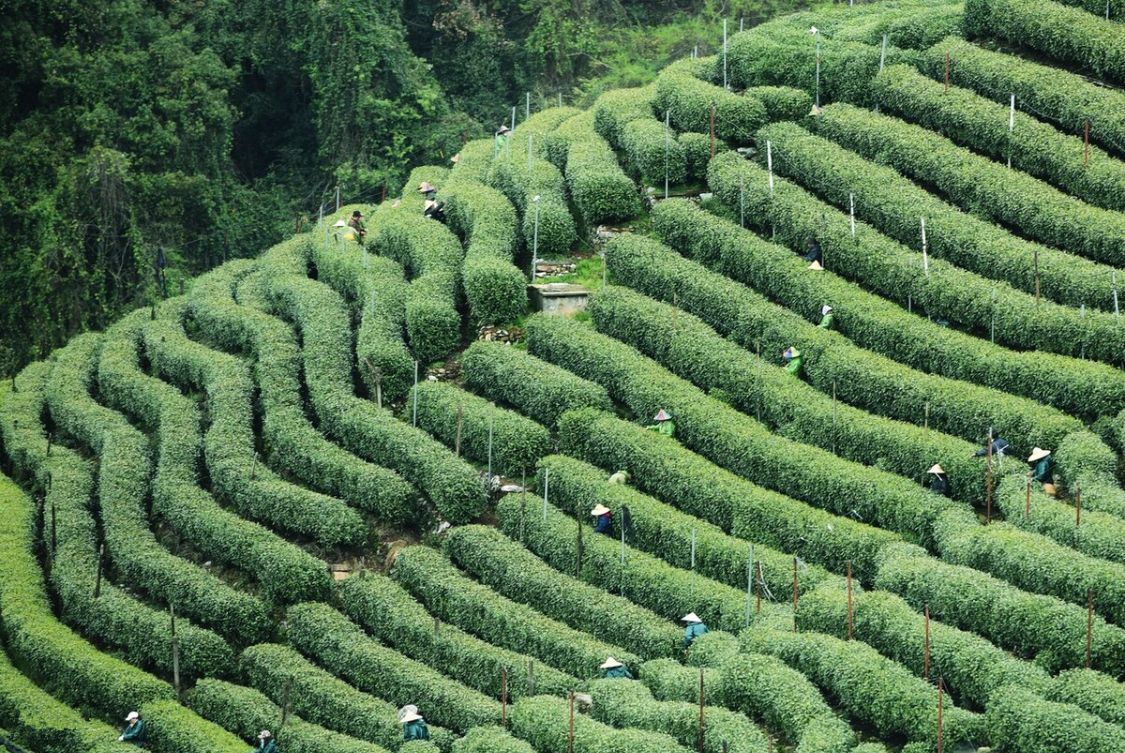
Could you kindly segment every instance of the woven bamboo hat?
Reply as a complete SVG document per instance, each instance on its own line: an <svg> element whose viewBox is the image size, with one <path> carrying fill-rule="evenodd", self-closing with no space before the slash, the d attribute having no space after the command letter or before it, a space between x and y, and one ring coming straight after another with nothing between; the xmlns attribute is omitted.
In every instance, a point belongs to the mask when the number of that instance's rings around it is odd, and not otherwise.
<svg viewBox="0 0 1125 753"><path fill-rule="evenodd" d="M611 512L610 509L599 503L592 508L590 512L591 515L597 517Z"/></svg>
<svg viewBox="0 0 1125 753"><path fill-rule="evenodd" d="M1051 454L1051 451L1037 447L1035 447L1029 457L1027 462L1037 462L1037 461L1047 457Z"/></svg>
<svg viewBox="0 0 1125 753"><path fill-rule="evenodd" d="M610 656L600 665L599 669L609 669L623 666L623 664L614 658L615 657Z"/></svg>

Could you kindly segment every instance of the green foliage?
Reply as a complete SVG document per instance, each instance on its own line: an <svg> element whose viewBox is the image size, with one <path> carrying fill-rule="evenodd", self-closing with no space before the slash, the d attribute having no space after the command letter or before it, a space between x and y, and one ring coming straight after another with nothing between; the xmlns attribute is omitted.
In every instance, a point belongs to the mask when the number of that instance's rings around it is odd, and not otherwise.
<svg viewBox="0 0 1125 753"><path fill-rule="evenodd" d="M532 468L539 458L551 451L551 435L543 426L512 411L500 408L486 400L449 383L428 381L419 383L417 389L417 425L437 438L448 447L454 447L459 438L461 451L469 458L484 464L489 458L489 444L491 436L491 456L494 472L513 477ZM415 390L412 389L399 417L404 421L410 421L415 403Z"/></svg>
<svg viewBox="0 0 1125 753"><path fill-rule="evenodd" d="M1083 554L1125 565L1125 520L1113 514L1082 509L1080 525L1076 525L1076 512L1074 507L1044 494L1039 483L1032 483L1029 504L1026 492L1015 494L1007 481L1006 493L997 494L996 501L1000 510L1010 524L1023 530L1037 533ZM1082 493L1083 508L1086 495L1083 488Z"/></svg>
<svg viewBox="0 0 1125 753"><path fill-rule="evenodd" d="M845 42L860 42L872 45L880 45L885 34L888 39L888 44L898 48L924 49L947 35L960 33L964 8L963 3L958 0L898 0L876 4L851 5L835 4L784 16L769 22L761 31L782 27L807 31L814 24L824 38Z"/></svg>
<svg viewBox="0 0 1125 753"><path fill-rule="evenodd" d="M218 680L203 679L187 695L187 705L203 717L217 724L243 740L254 740L261 729L273 730L279 746L292 753L387 753L385 748L330 731L292 715L287 717L284 725L277 725L284 712L258 691Z"/></svg>
<svg viewBox="0 0 1125 753"><path fill-rule="evenodd" d="M964 31L968 38L987 36L1035 50L1055 59L1079 66L1118 83L1125 83L1125 41L1118 22L1104 19L1083 10L1047 0L967 0L965 8Z"/></svg>
<svg viewBox="0 0 1125 753"><path fill-rule="evenodd" d="M551 672L536 668L534 672L534 689L525 689L532 682L520 683L520 676L530 660L519 664L509 663L509 691L513 699L538 692L562 695L577 684L575 678L590 679L599 675L598 666L610 655L628 665L639 665L638 658L620 647L613 646L547 617L526 605L511 600L467 577L438 552L428 548L415 546L403 549L395 560L394 577L418 596L431 614L487 639L493 644L533 657L561 672ZM499 670L484 679L490 684L493 697L499 695Z"/></svg>
<svg viewBox="0 0 1125 753"><path fill-rule="evenodd" d="M193 712L171 700L157 700L146 703L137 710L145 721L145 734L146 748L161 753L232 753L245 751L245 743L216 725L197 716Z"/></svg>
<svg viewBox="0 0 1125 753"><path fill-rule="evenodd" d="M595 130L593 122L594 114L592 110L573 117L563 123L556 132L560 147L547 146L549 152L553 148L564 156L565 174L570 194L586 225L593 226L601 223L631 218L640 212L640 200L634 184L622 171L610 146Z"/></svg>
<svg viewBox="0 0 1125 753"><path fill-rule="evenodd" d="M433 604L427 591L415 580L408 577L410 562L432 552L437 563L444 559L433 550L415 546L401 550L396 557L395 576L423 599L421 604L402 586L383 575L371 574L348 579L341 591L342 608L353 620L389 645L418 661L441 669L443 673L486 695L496 698L502 697L502 671L507 669L509 698L516 698L535 693L519 679L533 672L535 688L559 695L576 685L575 678L550 667L531 667L534 663L517 644L495 631L483 629L468 615ZM418 550L424 552L418 557L405 556ZM436 624L438 618L451 624ZM482 635L491 642L482 641L477 635Z"/></svg>
<svg viewBox="0 0 1125 753"><path fill-rule="evenodd" d="M1060 673L1044 695L1049 700L1072 704L1107 721L1120 725L1125 724L1125 689L1122 684L1109 675L1089 669L1074 669Z"/></svg>
<svg viewBox="0 0 1125 753"><path fill-rule="evenodd" d="M1021 112L1016 112L1014 129L1008 130L1008 107L964 88L951 87L948 91L910 66L892 66L879 73L873 80L880 106L905 119L942 134L955 142L999 161L1011 158L1013 167L1051 183L1091 204L1109 209L1125 210L1125 165L1094 144L1089 147L1089 163L1075 159L1084 146L1078 139L1065 134L1036 118ZM1027 187L1033 184L1019 178Z"/></svg>
<svg viewBox="0 0 1125 753"><path fill-rule="evenodd" d="M669 112L672 123L677 130L711 133L712 105L714 109L714 130L717 137L733 144L745 144L756 130L767 122L768 116L766 107L757 97L749 93L735 94L683 71L670 69L658 76L653 106L657 113Z"/></svg>
<svg viewBox="0 0 1125 753"><path fill-rule="evenodd" d="M686 156L673 131L652 115L655 91L652 86L638 89L617 90L601 95L595 106L595 126L599 133L613 145L624 152L628 161L646 185L656 185L666 179L673 184L682 183L688 174Z"/></svg>
<svg viewBox="0 0 1125 753"><path fill-rule="evenodd" d="M813 104L812 97L803 90L786 86L757 86L747 88L746 94L761 101L766 110L767 122L786 121L800 121L810 114Z"/></svg>
<svg viewBox="0 0 1125 753"><path fill-rule="evenodd" d="M988 731L992 742L998 748L1016 753L1115 753L1125 750L1125 732L1118 726L1101 720L1072 705L1047 701L1027 689L1016 686L1009 686L996 692L991 699L987 712Z"/></svg>
<svg viewBox="0 0 1125 753"><path fill-rule="evenodd" d="M364 691L385 699L397 706L416 704L427 719L462 733L476 725L497 723L501 714L499 703L464 685L448 678L426 665L410 659L367 636L362 630L340 613L323 604L307 603L291 607L287 614L290 643L333 673Z"/></svg>
<svg viewBox="0 0 1125 753"><path fill-rule="evenodd" d="M527 741L540 753L569 749L568 702L564 699L547 696L538 696L517 701L511 709L511 724L514 734ZM687 753L687 749L677 744L674 738L666 734L635 729L616 729L577 712L574 717L573 740L573 753L599 753L603 751L620 750L632 753Z"/></svg>
<svg viewBox="0 0 1125 753"><path fill-rule="evenodd" d="M655 700L650 690L639 682L621 679L603 679L592 683L593 717L602 722L618 728L634 728L667 734L687 749L699 749L699 721L700 709L698 703ZM750 753L761 753L767 750L766 736L743 714L716 707L705 708L705 725L703 749L706 753Z"/></svg>
<svg viewBox="0 0 1125 753"><path fill-rule="evenodd" d="M1059 357L1044 352L1026 353L1012 351L926 320L831 274L809 275L806 263L782 246L766 242L747 232L738 232L742 252L737 266L725 265L723 272L811 318L825 301L848 316L837 316L839 330L859 345L895 358L916 368L1025 395L1081 417L1116 412L1125 402L1125 381L1116 370L1100 364ZM818 239L831 269L834 251L859 266L850 274L859 274L870 265L880 269L889 254L897 263L866 277L897 298L910 298L919 305L930 301L914 294L919 284L937 302L964 294L948 285L937 289L919 271L919 255L861 226L857 230L861 244L851 238L847 215L829 208L786 181L775 177L775 195L767 201L766 172L730 152L712 160L708 183L727 206L738 206L740 185L746 185L747 216L764 227L774 222L778 240L794 248L804 248L810 234ZM957 317L982 323L987 333L994 312L997 336L1035 342L1040 332L1010 310L990 307L991 285L965 273L953 273L960 282L971 282L981 295L958 303ZM660 237L674 248L693 249L691 255L704 262L710 259L705 238L674 220L688 214L682 202L662 202L653 216ZM1053 346L1064 351L1079 350L1089 331L1065 310ZM1045 312L1060 307L1041 306Z"/></svg>
<svg viewBox="0 0 1125 753"><path fill-rule="evenodd" d="M534 749L527 743L514 737L502 727L476 727L468 731L464 737L455 741L452 748L452 753L534 753Z"/></svg>
<svg viewBox="0 0 1125 753"><path fill-rule="evenodd" d="M613 595L553 568L516 542L507 538L497 530L482 526L465 526L454 529L446 540L446 550L453 561L484 584L513 600L526 604L549 616L609 643L620 645L645 659L671 656L682 647L682 632L657 615L619 596ZM533 499L528 515L533 518L540 508Z"/></svg>
<svg viewBox="0 0 1125 753"><path fill-rule="evenodd" d="M776 656L805 675L832 697L854 719L869 725L882 736L899 735L911 740L932 742L935 738L934 710L936 691L928 682L916 677L900 664L884 657L863 642L843 640L818 633L787 632L764 627L753 626L740 635L746 650ZM947 695L943 702L944 715L943 726L945 743L953 745L985 740L983 716L955 707Z"/></svg>
<svg viewBox="0 0 1125 753"><path fill-rule="evenodd" d="M1094 432L1082 431L1069 434L1059 443L1054 455L1057 460L1057 473L1065 485L1072 490L1081 489L1083 510L1109 513L1125 519L1125 493L1116 480L1117 459L1113 451ZM1120 413L1116 419L1118 426L1125 425Z"/></svg>
<svg viewBox="0 0 1125 753"><path fill-rule="evenodd" d="M570 372L534 357L521 350L495 342L477 341L462 353L461 366L468 385L475 391L493 400L509 404L525 415L547 427L554 427L559 416L567 410L582 407L612 408L612 404L604 388L574 375Z"/></svg>
<svg viewBox="0 0 1125 753"><path fill-rule="evenodd" d="M678 135L677 140L684 154L687 177L693 180L706 180L707 167L711 157L711 140L709 135L704 133L683 132ZM715 153L720 153L729 149L728 145L720 139L715 139Z"/></svg>

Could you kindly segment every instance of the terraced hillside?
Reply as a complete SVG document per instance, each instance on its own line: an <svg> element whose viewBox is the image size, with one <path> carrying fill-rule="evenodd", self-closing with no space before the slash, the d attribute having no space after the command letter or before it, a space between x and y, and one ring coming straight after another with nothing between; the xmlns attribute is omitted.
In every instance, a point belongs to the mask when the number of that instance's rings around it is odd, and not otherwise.
<svg viewBox="0 0 1125 753"><path fill-rule="evenodd" d="M85 334L0 387L0 736L34 752L131 750L108 725L139 709L156 753L241 753L262 727L274 730L284 753L571 753L993 751L1017 753L1125 751L1125 370L1125 337L1116 278L1125 261L1125 36L1119 7L1042 0L900 1L799 13L735 35L722 56L677 61L645 88L608 92L588 111L559 107L530 115L501 147L490 139L468 142L454 165L423 167L379 207L342 207L306 233L196 279L186 294L134 312L104 332ZM535 260L575 257L575 278L595 290L583 314L530 313L526 285ZM430 726L430 742L404 742L396 708L416 703ZM1055 494L1023 462L1036 447L1052 450ZM680 617L696 611L712 630L685 650ZM446 221L424 218L420 181L434 184ZM593 532L589 512L598 503L613 512L613 536ZM622 661L637 679L599 679L608 655ZM365 246L343 222L357 208L368 214ZM947 495L930 490L934 463L948 474ZM1011 443L1003 454L976 453L992 436ZM658 410L672 414L675 432L651 430ZM801 256L818 246L820 270Z"/></svg>

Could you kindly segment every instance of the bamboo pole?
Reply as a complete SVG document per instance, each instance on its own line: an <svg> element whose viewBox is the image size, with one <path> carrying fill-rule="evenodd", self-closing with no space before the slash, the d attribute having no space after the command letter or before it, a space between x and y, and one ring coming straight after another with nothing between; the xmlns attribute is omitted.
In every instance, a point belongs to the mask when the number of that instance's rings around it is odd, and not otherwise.
<svg viewBox="0 0 1125 753"><path fill-rule="evenodd" d="M847 563L847 637L850 642L853 638L854 621L853 602L852 577L852 564L850 560Z"/></svg>

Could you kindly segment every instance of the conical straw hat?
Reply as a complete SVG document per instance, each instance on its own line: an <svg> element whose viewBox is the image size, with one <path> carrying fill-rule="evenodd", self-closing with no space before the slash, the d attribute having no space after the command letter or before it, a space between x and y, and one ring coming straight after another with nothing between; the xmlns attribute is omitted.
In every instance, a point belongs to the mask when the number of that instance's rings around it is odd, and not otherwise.
<svg viewBox="0 0 1125 753"><path fill-rule="evenodd" d="M935 464L929 469L928 474L940 474L944 475L945 472L939 464Z"/></svg>
<svg viewBox="0 0 1125 753"><path fill-rule="evenodd" d="M1050 455L1052 451L1036 447L1035 447L1029 457L1027 462L1036 462Z"/></svg>
<svg viewBox="0 0 1125 753"><path fill-rule="evenodd" d="M610 655L603 663L599 668L602 669L609 669L623 666L623 664L611 656Z"/></svg>
<svg viewBox="0 0 1125 753"><path fill-rule="evenodd" d="M610 509L599 503L590 511L590 515L597 517L611 512Z"/></svg>

